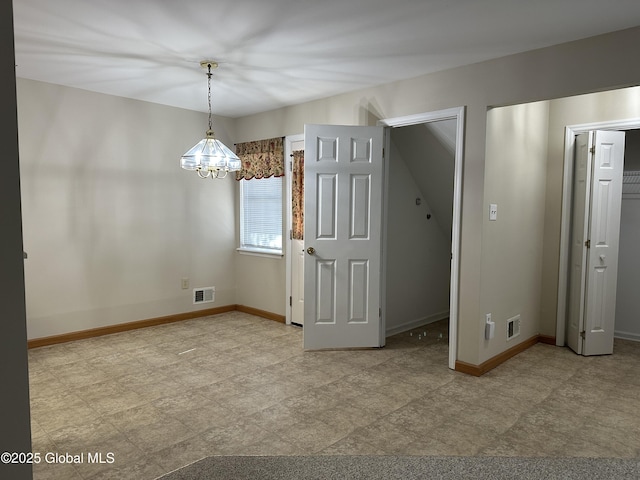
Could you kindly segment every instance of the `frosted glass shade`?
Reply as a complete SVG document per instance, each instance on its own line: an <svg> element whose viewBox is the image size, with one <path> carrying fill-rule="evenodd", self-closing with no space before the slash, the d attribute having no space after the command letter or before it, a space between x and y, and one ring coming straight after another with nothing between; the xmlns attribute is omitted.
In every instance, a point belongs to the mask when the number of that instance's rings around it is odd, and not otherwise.
<svg viewBox="0 0 640 480"><path fill-rule="evenodd" d="M193 170L214 171L218 170L227 171L238 171L241 167L241 162L239 158L221 142L215 138L211 137L207 137L199 142L181 157L181 168L188 170Z"/></svg>

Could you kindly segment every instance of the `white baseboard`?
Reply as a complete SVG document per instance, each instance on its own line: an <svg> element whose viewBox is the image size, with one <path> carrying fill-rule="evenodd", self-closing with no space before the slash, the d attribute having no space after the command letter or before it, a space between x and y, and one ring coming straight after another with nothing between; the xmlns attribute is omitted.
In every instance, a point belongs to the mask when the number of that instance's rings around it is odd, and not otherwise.
<svg viewBox="0 0 640 480"><path fill-rule="evenodd" d="M449 310L445 310L447 311L437 313L415 320L408 322L386 329L386 335L387 337L395 335L407 331L432 323L445 319L449 317Z"/></svg>
<svg viewBox="0 0 640 480"><path fill-rule="evenodd" d="M640 334L637 334L628 332L614 331L614 337L622 339L635 341L640 342Z"/></svg>

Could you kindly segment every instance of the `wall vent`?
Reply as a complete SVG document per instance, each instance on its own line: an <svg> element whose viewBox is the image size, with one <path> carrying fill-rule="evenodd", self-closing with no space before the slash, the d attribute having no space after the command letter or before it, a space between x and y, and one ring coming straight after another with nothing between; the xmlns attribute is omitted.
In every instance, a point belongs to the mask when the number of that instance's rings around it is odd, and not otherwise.
<svg viewBox="0 0 640 480"><path fill-rule="evenodd" d="M211 303L215 301L215 287L203 287L201 288L197 288L193 289L193 303L196 304L207 303Z"/></svg>
<svg viewBox="0 0 640 480"><path fill-rule="evenodd" d="M517 315L507 320L507 341L519 335L520 333L520 315Z"/></svg>

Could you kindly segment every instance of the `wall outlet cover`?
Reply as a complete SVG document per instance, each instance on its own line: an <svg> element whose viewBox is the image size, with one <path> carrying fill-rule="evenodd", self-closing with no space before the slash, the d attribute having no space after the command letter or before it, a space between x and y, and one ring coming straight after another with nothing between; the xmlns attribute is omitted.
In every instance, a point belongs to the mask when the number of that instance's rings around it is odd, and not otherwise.
<svg viewBox="0 0 640 480"><path fill-rule="evenodd" d="M520 319L520 315L517 315L507 320L507 341L519 335L520 333L520 325L521 321Z"/></svg>
<svg viewBox="0 0 640 480"><path fill-rule="evenodd" d="M207 303L211 303L215 301L215 287L202 287L200 288L195 288L193 291L193 303L196 304Z"/></svg>

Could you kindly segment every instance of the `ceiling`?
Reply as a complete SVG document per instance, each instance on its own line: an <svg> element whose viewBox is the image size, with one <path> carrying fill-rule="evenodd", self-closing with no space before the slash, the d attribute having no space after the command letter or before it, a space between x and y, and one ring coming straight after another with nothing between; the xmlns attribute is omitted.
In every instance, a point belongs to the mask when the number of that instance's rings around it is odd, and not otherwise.
<svg viewBox="0 0 640 480"><path fill-rule="evenodd" d="M17 76L194 110L207 111L206 76L199 64L202 59L215 60L220 64L213 77L213 112L221 116L238 117L458 66L640 25L640 0L240 0L13 0Z"/></svg>

